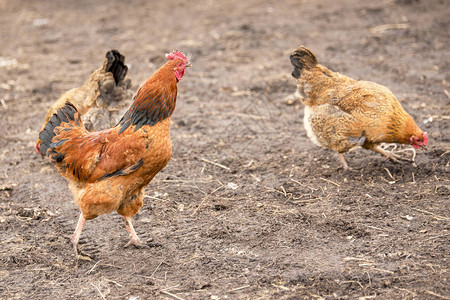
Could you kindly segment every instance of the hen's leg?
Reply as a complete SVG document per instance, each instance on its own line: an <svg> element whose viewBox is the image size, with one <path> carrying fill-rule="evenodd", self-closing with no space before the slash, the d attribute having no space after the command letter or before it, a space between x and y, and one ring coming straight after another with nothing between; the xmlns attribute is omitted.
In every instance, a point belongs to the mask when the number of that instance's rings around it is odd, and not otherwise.
<svg viewBox="0 0 450 300"><path fill-rule="evenodd" d="M396 154L392 151L387 150L383 149L380 145L376 145L376 146L372 148L375 151L382 154L393 161L397 163L399 163L402 158L402 157Z"/></svg>
<svg viewBox="0 0 450 300"><path fill-rule="evenodd" d="M140 240L135 231L131 221L131 217L122 216L122 220L124 221L126 229L127 229L131 238L130 241L123 247L130 247L128 246L133 245L136 247L140 248L146 246Z"/></svg>
<svg viewBox="0 0 450 300"><path fill-rule="evenodd" d="M349 168L345 160L343 153L338 153L338 156L344 170L349 170Z"/></svg>
<svg viewBox="0 0 450 300"><path fill-rule="evenodd" d="M414 162L416 154L416 152L413 147L407 148L399 148L398 145L394 144L388 144L382 143L384 144L377 145L372 148L372 150L373 150L384 155L388 158L395 162L400 162L400 160Z"/></svg>
<svg viewBox="0 0 450 300"><path fill-rule="evenodd" d="M71 239L72 243L73 243L73 247L76 255L78 255L78 247L77 247L81 233L86 221L86 219L84 218L82 213L80 213L80 216L78 221L77 226L73 235Z"/></svg>

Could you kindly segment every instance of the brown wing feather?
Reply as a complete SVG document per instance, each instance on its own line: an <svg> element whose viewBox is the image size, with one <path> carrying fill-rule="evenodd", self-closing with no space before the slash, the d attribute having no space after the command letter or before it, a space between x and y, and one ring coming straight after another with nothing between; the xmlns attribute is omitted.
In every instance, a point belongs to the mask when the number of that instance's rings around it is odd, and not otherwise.
<svg viewBox="0 0 450 300"><path fill-rule="evenodd" d="M62 141L61 145L54 147L54 151L63 155L65 157L59 162L54 162L63 176L69 179L82 182L94 182L102 178L107 178L108 174L125 175L135 170L133 167L139 164L140 159L139 154L145 150L145 145L142 140L138 139L131 134L122 134L119 139L116 127L112 129L99 132L89 133L86 129L77 127L70 127L71 123L65 123L55 129L60 131L52 140L57 144Z"/></svg>

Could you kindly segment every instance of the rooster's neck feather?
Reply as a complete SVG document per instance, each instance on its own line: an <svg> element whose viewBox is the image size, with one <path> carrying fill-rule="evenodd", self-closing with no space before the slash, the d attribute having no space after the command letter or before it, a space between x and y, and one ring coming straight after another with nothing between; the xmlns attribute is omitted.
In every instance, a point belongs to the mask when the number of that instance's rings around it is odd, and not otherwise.
<svg viewBox="0 0 450 300"><path fill-rule="evenodd" d="M159 122L168 118L171 116L175 108L177 92L177 81L172 67L167 63L162 67L148 80L140 87L135 96L132 104L129 109L122 118L118 124L121 128L119 134L124 131L130 126L135 126L134 131L145 125L153 126Z"/></svg>

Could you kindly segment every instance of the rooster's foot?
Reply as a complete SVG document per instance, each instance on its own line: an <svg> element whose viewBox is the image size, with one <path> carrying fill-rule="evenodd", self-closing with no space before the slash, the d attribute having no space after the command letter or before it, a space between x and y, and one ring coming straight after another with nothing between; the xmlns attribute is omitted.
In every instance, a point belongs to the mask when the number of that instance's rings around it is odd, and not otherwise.
<svg viewBox="0 0 450 300"><path fill-rule="evenodd" d="M137 248L149 248L147 247L149 246L144 243L139 240L141 239L136 239L132 238L124 247L125 248L129 248L127 247L133 246Z"/></svg>

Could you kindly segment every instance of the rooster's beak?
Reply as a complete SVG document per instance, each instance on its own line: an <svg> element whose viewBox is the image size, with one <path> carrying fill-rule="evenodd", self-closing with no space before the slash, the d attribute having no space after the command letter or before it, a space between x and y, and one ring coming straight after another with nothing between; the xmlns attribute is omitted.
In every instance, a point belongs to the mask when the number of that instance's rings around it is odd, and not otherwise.
<svg viewBox="0 0 450 300"><path fill-rule="evenodd" d="M185 66L188 67L192 67L192 65L193 64L189 63Z"/></svg>

